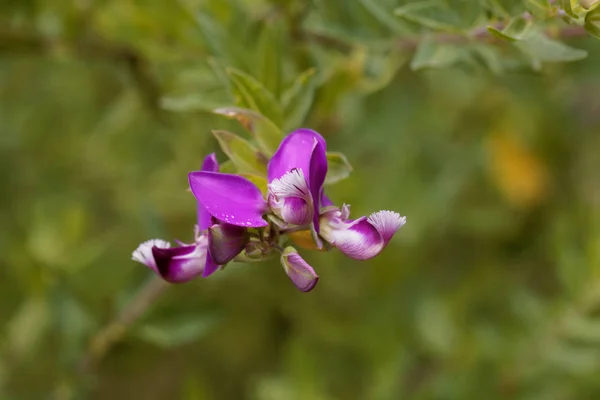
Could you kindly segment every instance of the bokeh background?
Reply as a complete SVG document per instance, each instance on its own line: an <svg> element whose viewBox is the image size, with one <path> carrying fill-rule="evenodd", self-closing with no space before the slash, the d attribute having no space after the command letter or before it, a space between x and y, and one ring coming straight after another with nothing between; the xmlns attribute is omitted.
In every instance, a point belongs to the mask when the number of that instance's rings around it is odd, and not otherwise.
<svg viewBox="0 0 600 400"><path fill-rule="evenodd" d="M329 1L204 0L156 1L108 0L52 1L20 0L0 4L0 266L0 399L319 399L599 399L600 395L600 49L596 38L570 33L564 43L589 52L586 59L565 63L558 59L529 57L508 43L483 35L484 40L447 40L445 49L414 62L413 51L423 39L436 41L445 26L396 17L391 10L407 2L393 0ZM355 217L388 208L407 216L408 221L378 258L364 262L352 261L336 251L321 254L300 250L321 276L316 289L307 294L296 291L277 261L233 265L213 276L168 288L107 352L93 371L80 369L91 339L153 278L149 270L129 259L134 248L148 238L191 240L195 214L194 197L186 190L187 172L197 169L206 153L214 151L226 161L210 131L221 128L248 136L240 125L206 110L236 104L219 72L229 65L254 76L279 98L300 73L314 67L313 87L306 98L306 116L285 121L287 131L300 125L319 130L328 140L328 149L343 152L354 167L351 177L327 189L335 203L350 202ZM450 10L456 26L471 29L518 15L532 2L454 0L428 11L432 21ZM549 18L540 23L560 36L566 24Z"/></svg>

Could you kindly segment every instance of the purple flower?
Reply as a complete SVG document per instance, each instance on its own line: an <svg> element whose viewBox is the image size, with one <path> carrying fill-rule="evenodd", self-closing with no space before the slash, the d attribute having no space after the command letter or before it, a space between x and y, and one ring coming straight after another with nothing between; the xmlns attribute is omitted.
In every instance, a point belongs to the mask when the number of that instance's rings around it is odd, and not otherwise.
<svg viewBox="0 0 600 400"><path fill-rule="evenodd" d="M374 257L380 253L389 242L396 231L405 224L406 218L393 211L380 211L372 214L368 217L362 217L355 220L349 220L350 208L347 204L340 209L334 206L325 207L321 214L321 235L327 242L336 247L346 255L357 260L366 260Z"/></svg>
<svg viewBox="0 0 600 400"><path fill-rule="evenodd" d="M220 221L214 218L203 203L198 202L197 215L198 223L196 229L195 240L193 244L180 243L179 247L171 247L170 243L160 239L154 239L143 243L133 252L132 259L149 267L164 279L172 283L181 283L186 282L200 275L207 277L216 271L220 265L224 265L241 252L245 245L247 237L246 229ZM211 174L218 174L219 167L214 153L207 156L203 162L202 171Z"/></svg>
<svg viewBox="0 0 600 400"><path fill-rule="evenodd" d="M211 191L215 185L210 183L215 180L212 177L221 175L232 176L228 174L222 174L218 172L219 166L214 152L206 157L203 163L201 171L190 174L190 185L195 196L198 200L197 205L198 229L201 234L206 237L208 250L206 254L206 265L201 276L207 277L216 271L220 265L223 265L232 260L235 256L241 252L244 247L247 236L246 229L242 228L233 222L229 223L226 219L218 217L223 215L219 212L214 213L215 207L218 211L218 199ZM200 181L205 185L195 186L196 192L191 184L191 174L210 174L208 178L200 176ZM206 203L199 201L199 196L206 199Z"/></svg>
<svg viewBox="0 0 600 400"><path fill-rule="evenodd" d="M269 162L268 167L269 194L268 199L271 209L286 223L296 225L305 225L312 222L315 231L319 233L319 221L320 195L327 171L326 143L322 136L316 132L308 129L299 129L286 136Z"/></svg>
<svg viewBox="0 0 600 400"><path fill-rule="evenodd" d="M186 282L194 278L203 273L210 257L207 250L208 242L206 236L200 236L195 244L189 245L184 245L172 248L169 242L159 239L153 239L140 244L137 249L133 252L132 259L145 265L152 269L161 277L167 281L173 283L181 283Z"/></svg>
<svg viewBox="0 0 600 400"><path fill-rule="evenodd" d="M311 291L316 285L319 278L312 267L301 257L293 247L286 247L282 253L281 258L281 262L287 274L297 288L302 291L305 292Z"/></svg>
<svg viewBox="0 0 600 400"><path fill-rule="evenodd" d="M268 207L259 189L249 180L239 175L205 171L195 171L188 175L190 187L201 208L214 218L229 224L241 227L263 227L269 224L261 217L268 211Z"/></svg>

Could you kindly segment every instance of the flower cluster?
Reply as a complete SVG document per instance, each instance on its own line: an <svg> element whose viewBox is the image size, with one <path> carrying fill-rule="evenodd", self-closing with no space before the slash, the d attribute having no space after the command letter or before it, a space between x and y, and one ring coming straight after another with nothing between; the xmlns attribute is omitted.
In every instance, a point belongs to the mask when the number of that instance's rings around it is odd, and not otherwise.
<svg viewBox="0 0 600 400"><path fill-rule="evenodd" d="M248 179L240 175L219 172L219 165L214 154L207 155L201 170L189 173L189 186L197 201L197 222L194 242L190 244L179 243L175 248L164 240L154 239L141 244L133 254L133 259L148 266L164 279L172 283L186 282L200 275L207 277L232 260L251 261L262 260L277 252L287 274L300 291L311 291L319 279L313 268L291 246L285 247L286 236L308 232L316 249L335 247L348 256L357 260L367 260L379 254L406 220L394 211L380 211L354 220L350 219L350 207L344 204L340 209L324 193L324 184L328 169L325 141L321 135L309 129L298 129L285 137L267 164L268 189L265 197L257 186Z"/></svg>

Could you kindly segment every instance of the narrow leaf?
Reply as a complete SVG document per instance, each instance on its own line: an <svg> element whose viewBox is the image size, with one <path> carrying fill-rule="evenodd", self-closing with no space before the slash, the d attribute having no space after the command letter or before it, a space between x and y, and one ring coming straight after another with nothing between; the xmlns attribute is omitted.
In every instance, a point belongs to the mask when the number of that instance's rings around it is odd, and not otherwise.
<svg viewBox="0 0 600 400"><path fill-rule="evenodd" d="M516 47L533 58L542 62L564 62L580 60L587 57L587 51L570 47L562 43L549 38L542 33L536 33L536 34L527 39L515 43Z"/></svg>
<svg viewBox="0 0 600 400"><path fill-rule="evenodd" d="M352 170L352 167L348 161L344 154L337 152L327 152L328 171L326 176L325 183L328 184L332 184L349 177Z"/></svg>
<svg viewBox="0 0 600 400"><path fill-rule="evenodd" d="M525 5L528 11L537 19L545 19L549 17L551 9L549 0L525 0Z"/></svg>
<svg viewBox="0 0 600 400"><path fill-rule="evenodd" d="M428 28L436 30L440 30L452 32L457 32L461 30L457 27L460 23L456 21L456 17L450 10L444 9L440 9L440 4L435 1L423 1L419 2L410 2L407 4L394 10L395 15Z"/></svg>
<svg viewBox="0 0 600 400"><path fill-rule="evenodd" d="M289 88L282 94L282 102L284 110L284 118L285 122L284 126L286 131L300 127L304 122L313 102L316 85L315 72L317 71L313 68L310 68L298 76Z"/></svg>
<svg viewBox="0 0 600 400"><path fill-rule="evenodd" d="M252 110L235 107L224 107L224 108L213 109L213 113L224 116L231 119L235 119L244 126L258 143L259 147L267 157L270 157L278 147L283 137L282 131L271 121L262 115Z"/></svg>
<svg viewBox="0 0 600 400"><path fill-rule="evenodd" d="M508 23L504 29L500 30L492 26L488 26L487 28L490 33L506 41L513 42L525 39L531 36L533 33L531 29L533 25L532 24L531 20L525 18L521 16L513 19Z"/></svg>
<svg viewBox="0 0 600 400"><path fill-rule="evenodd" d="M559 3L562 9L571 17L575 19L576 19L580 18L578 16L573 10L570 0L560 0L560 3Z"/></svg>
<svg viewBox="0 0 600 400"><path fill-rule="evenodd" d="M280 93L281 88L282 62L284 58L283 51L284 38L286 37L285 30L280 21L282 19L278 19L264 22L262 31L258 39L256 64L257 68L256 75L268 90L276 96Z"/></svg>
<svg viewBox="0 0 600 400"><path fill-rule="evenodd" d="M590 11L585 15L584 27L588 33L597 38L600 39L600 7L597 7Z"/></svg>
<svg viewBox="0 0 600 400"><path fill-rule="evenodd" d="M411 31L407 26L397 19L392 16L390 11L386 10L377 0L359 0L366 10L384 26L386 27L393 33L401 35L407 35L411 33Z"/></svg>
<svg viewBox="0 0 600 400"><path fill-rule="evenodd" d="M243 72L233 68L227 68L226 71L232 84L232 91L234 95L236 103L238 106L256 111L273 121L278 126L282 126L283 118L283 113L279 104L273 94L264 87L264 85L253 77Z"/></svg>
<svg viewBox="0 0 600 400"><path fill-rule="evenodd" d="M260 175L266 175L266 169L267 159L263 154L246 140L230 132L219 130L217 130L212 132L217 139L223 151L231 160L237 169L238 172L252 173Z"/></svg>
<svg viewBox="0 0 600 400"><path fill-rule="evenodd" d="M412 60L410 66L412 70L417 70L425 68L441 68L450 66L456 63L461 58L461 50L454 45L437 43L433 38L426 38L420 43Z"/></svg>

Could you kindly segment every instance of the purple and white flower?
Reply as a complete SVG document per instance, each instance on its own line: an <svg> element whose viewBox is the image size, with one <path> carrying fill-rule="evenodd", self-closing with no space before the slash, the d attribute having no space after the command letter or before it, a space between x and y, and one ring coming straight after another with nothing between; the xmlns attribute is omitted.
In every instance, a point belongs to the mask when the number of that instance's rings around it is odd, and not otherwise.
<svg viewBox="0 0 600 400"><path fill-rule="evenodd" d="M383 250L397 230L401 228L406 222L406 218L395 212L386 210L373 213L368 218L364 216L354 220L350 220L350 206L344 204L342 209L332 206L325 207L320 215L321 225L320 234L327 242L349 257L358 260L366 260L375 257Z"/></svg>
<svg viewBox="0 0 600 400"><path fill-rule="evenodd" d="M269 189L268 202L273 212L285 222L292 225L304 225L312 223L314 229L318 234L319 228L320 195L327 172L326 143L321 135L314 131L307 129L299 129L286 136L268 164L268 173Z"/></svg>
<svg viewBox="0 0 600 400"><path fill-rule="evenodd" d="M288 276L299 290L305 292L311 291L316 285L319 278L312 267L303 259L293 247L286 247L283 251L280 259L285 271Z"/></svg>
<svg viewBox="0 0 600 400"><path fill-rule="evenodd" d="M405 224L406 218L393 211L381 211L354 220L350 219L350 207L344 204L340 209L325 195L323 185L328 171L325 139L318 133L308 129L297 129L285 137L267 165L267 192L265 200L260 189L248 179L239 175L219 172L219 166L214 153L206 157L201 170L189 173L189 185L197 201L197 220L194 242L173 247L165 240L155 239L142 243L133 254L133 259L149 267L165 280L174 283L186 282L200 275L206 277L238 256L247 260L264 259L275 249L281 252L281 263L287 275L299 290L307 292L314 288L319 278L312 267L291 247L283 248L285 235L300 231L310 231L317 248L323 249L323 240L355 260L365 260L375 257L386 247L397 230Z"/></svg>

